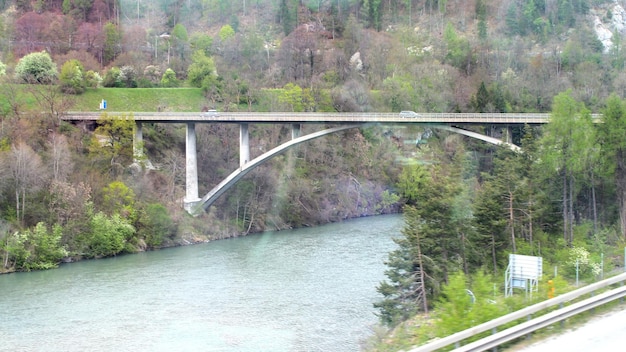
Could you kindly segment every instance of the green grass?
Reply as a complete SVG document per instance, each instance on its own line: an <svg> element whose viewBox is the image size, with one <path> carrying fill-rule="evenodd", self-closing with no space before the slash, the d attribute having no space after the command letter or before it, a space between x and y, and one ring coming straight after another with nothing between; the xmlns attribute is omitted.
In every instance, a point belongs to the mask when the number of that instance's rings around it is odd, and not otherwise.
<svg viewBox="0 0 626 352"><path fill-rule="evenodd" d="M73 111L97 111L102 99L107 100L107 111L133 111L137 112L144 111L148 112L155 111L171 111L188 112L201 111L210 104L204 96L200 88L100 88L96 89L89 89L83 94L76 96L76 104L70 109Z"/></svg>

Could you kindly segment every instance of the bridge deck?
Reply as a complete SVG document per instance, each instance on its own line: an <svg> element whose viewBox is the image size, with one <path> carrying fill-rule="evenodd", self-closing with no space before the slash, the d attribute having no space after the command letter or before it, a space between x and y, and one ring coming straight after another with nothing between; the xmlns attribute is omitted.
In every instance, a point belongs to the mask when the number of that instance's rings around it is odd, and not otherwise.
<svg viewBox="0 0 626 352"><path fill-rule="evenodd" d="M210 112L206 113L192 112L135 112L131 113L119 112L105 112L110 116L118 116L123 115L132 116L136 121L170 123L198 122L203 123L332 123L336 124L351 123L392 123L396 124L415 123L466 124L543 124L548 122L550 114L546 113L417 113L408 117L403 117L398 113L300 113L278 112L261 113L257 112ZM65 114L61 119L69 121L94 121L100 119L103 112L71 112ZM594 113L593 117L597 119L600 115Z"/></svg>

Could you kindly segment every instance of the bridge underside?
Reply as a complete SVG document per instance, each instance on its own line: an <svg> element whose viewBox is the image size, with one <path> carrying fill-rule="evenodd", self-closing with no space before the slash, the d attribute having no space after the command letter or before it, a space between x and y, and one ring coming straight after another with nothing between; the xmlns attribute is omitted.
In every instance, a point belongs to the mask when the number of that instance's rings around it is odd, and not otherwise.
<svg viewBox="0 0 626 352"><path fill-rule="evenodd" d="M184 207L192 216L198 216L214 203L221 195L253 169L292 147L301 143L333 133L349 129L368 126L367 123L345 125L316 132L300 137L300 125L295 123L292 127L292 140L276 147L252 160L248 161L250 156L249 146L248 123L240 123L240 167L232 173L200 199L198 195L195 125L191 121L187 126L187 175L186 196L184 202ZM445 125L427 124L430 127L460 134L481 140L496 145L504 145L516 152L521 149L517 146L499 139L462 129Z"/></svg>

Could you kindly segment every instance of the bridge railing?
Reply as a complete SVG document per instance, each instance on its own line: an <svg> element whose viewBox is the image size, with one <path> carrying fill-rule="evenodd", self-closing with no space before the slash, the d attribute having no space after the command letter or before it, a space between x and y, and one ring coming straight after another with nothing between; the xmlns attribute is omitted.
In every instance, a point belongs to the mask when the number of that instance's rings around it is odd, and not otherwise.
<svg viewBox="0 0 626 352"><path fill-rule="evenodd" d="M198 122L204 122L239 123L243 122L258 123L379 123L435 123L482 124L486 123L497 124L542 124L547 122L550 114L542 113L415 113L405 117L398 113L325 113L321 112L305 113L283 112L219 112L213 111L205 113L197 112L107 112L108 116L131 116L138 121L165 122L169 123ZM84 121L92 121L100 119L103 112L69 112L60 117L65 120Z"/></svg>
<svg viewBox="0 0 626 352"><path fill-rule="evenodd" d="M476 326L437 340L410 350L409 352L431 352L454 344L458 348L453 351L484 351L547 326L598 306L626 296L626 285L587 299L531 320L530 317L535 314L557 305L563 305L584 296L618 283L624 284L626 280L626 272L608 279L595 283L536 304ZM519 320L527 317L528 321L464 346L458 347L460 343L465 340L487 331L494 331L499 327Z"/></svg>

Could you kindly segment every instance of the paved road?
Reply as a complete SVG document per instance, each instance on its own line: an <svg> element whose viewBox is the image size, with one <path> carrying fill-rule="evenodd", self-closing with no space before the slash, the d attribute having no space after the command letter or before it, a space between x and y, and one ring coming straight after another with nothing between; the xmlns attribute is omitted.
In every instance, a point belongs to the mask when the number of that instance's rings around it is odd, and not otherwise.
<svg viewBox="0 0 626 352"><path fill-rule="evenodd" d="M605 352L620 351L626 351L626 309L609 312L593 318L584 325L568 331L560 335L552 337L542 341L534 343L522 349L516 349L516 351L533 352L555 352L566 351L570 352L595 351Z"/></svg>

